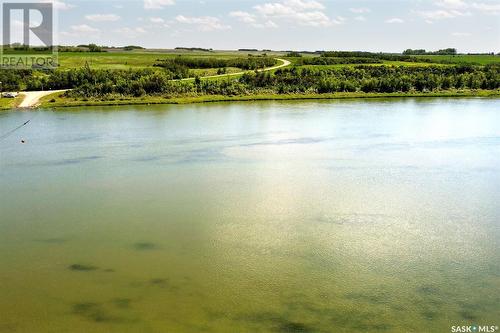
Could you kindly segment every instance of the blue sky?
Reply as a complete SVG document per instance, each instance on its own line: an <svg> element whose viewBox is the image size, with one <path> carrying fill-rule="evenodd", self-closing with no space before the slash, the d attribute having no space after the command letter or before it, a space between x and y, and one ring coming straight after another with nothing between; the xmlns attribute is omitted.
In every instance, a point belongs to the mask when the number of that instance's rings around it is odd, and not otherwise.
<svg viewBox="0 0 500 333"><path fill-rule="evenodd" d="M404 1L372 0L331 1L325 0L138 0L122 1L86 1L56 0L59 19L59 41L63 44L93 43L116 46L133 44L154 48L171 48L179 46L221 49L253 48L283 50L344 50L401 51L407 48L423 48L431 50L453 46L463 52L500 52L500 0L408 0Z"/></svg>

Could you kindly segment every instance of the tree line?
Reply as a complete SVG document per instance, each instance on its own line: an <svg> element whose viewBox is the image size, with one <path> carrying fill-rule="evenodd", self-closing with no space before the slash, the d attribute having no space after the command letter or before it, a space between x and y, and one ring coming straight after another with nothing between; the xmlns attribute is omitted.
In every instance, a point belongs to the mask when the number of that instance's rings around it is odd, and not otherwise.
<svg viewBox="0 0 500 333"><path fill-rule="evenodd" d="M162 73L134 73L134 71L124 71L119 76L99 75L100 80L93 83L88 79L82 84L78 86L69 94L80 97L104 97L108 95L128 95L132 96L153 95L178 96L183 95L221 95L266 94L315 93L354 92L379 93L410 92L414 91L419 92L458 89L476 89L495 90L500 89L500 65L489 65L484 67L468 66L435 66L419 67L397 66L360 66L318 70L296 67L277 70L275 73L265 72L255 72L247 73L236 79L212 80L204 80L198 79L186 82L179 82L171 81Z"/></svg>
<svg viewBox="0 0 500 333"><path fill-rule="evenodd" d="M376 58L354 57L301 57L295 61L295 65L327 65L348 64L375 64L384 62L380 59Z"/></svg>
<svg viewBox="0 0 500 333"><path fill-rule="evenodd" d="M427 51L424 49L408 49L403 52L403 55L457 55L458 53L456 49L454 48L445 48L447 49L443 49L436 51Z"/></svg>
<svg viewBox="0 0 500 333"><path fill-rule="evenodd" d="M322 69L294 67L279 69L274 72L253 72L247 73L238 78L228 78L216 80L202 80L198 78L191 81L172 81L176 74L168 70L146 69L113 70L93 69L86 67L68 70L57 70L43 74L32 70L0 70L0 79L3 91L10 90L15 91L23 89L36 90L74 89L67 94L76 97L91 97L106 98L110 96L128 96L161 95L165 96L217 94L226 95L267 93L272 94L307 93L362 92L372 92L385 93L418 91L419 92L458 89L475 89L496 90L500 89L500 65L493 64L485 66L459 65L451 66L377 66L359 65L348 67Z"/></svg>
<svg viewBox="0 0 500 333"><path fill-rule="evenodd" d="M322 53L320 57L329 58L360 58L377 60L382 61L390 61L413 62L423 62L428 63L437 62L430 59L420 58L412 56L406 55L397 54L381 53L376 53L360 51L328 51Z"/></svg>
<svg viewBox="0 0 500 333"><path fill-rule="evenodd" d="M278 70L273 76L267 73L247 74L242 77L240 81L251 87L270 89L276 93L318 93L351 92L359 91L385 93L419 91L418 92L455 89L487 89L492 90L500 88L500 65L490 65L483 68L471 66L435 66L419 67L397 66L361 66L347 67L336 69L324 69L320 70L295 68Z"/></svg>
<svg viewBox="0 0 500 333"><path fill-rule="evenodd" d="M220 68L234 67L246 70L254 70L272 66L276 64L276 60L273 58L265 56L255 56L231 58L223 59L225 58L207 57L188 57L178 56L173 58L157 60L154 66L168 68L174 66L183 66L189 69L197 69Z"/></svg>

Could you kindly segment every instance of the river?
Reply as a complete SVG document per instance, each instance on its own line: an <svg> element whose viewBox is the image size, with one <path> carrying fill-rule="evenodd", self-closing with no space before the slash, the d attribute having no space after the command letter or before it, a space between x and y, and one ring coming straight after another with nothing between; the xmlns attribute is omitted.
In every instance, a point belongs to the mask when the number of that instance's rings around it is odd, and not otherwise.
<svg viewBox="0 0 500 333"><path fill-rule="evenodd" d="M237 103L91 108L0 112L0 135L28 121L32 121L0 142L0 332L232 332L448 332L456 325L500 325L500 99L412 99Z"/></svg>

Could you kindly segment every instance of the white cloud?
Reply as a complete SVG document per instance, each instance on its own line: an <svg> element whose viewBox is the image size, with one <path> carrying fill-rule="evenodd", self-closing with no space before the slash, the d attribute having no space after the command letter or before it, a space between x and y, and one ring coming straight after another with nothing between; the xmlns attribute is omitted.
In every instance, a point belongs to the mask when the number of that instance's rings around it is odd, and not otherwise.
<svg viewBox="0 0 500 333"><path fill-rule="evenodd" d="M279 2L267 3L260 5L254 6L254 8L259 15L268 19L283 19L306 26L328 26L341 23L339 20L331 20L323 11L325 8L323 4L314 0L282 0Z"/></svg>
<svg viewBox="0 0 500 333"><path fill-rule="evenodd" d="M114 32L125 33L145 33L147 32L144 28L140 27L133 28L125 27L123 28L115 29Z"/></svg>
<svg viewBox="0 0 500 333"><path fill-rule="evenodd" d="M425 19L429 21L437 20L454 18L462 16L467 16L472 15L468 12L464 12L457 10L432 10L428 11L422 11L418 12L419 15Z"/></svg>
<svg viewBox="0 0 500 333"><path fill-rule="evenodd" d="M193 25L197 26L198 30L202 31L225 30L230 29L231 27L222 23L218 18L210 16L193 17L189 17L182 15L178 15L175 19L177 22L185 24Z"/></svg>
<svg viewBox="0 0 500 333"><path fill-rule="evenodd" d="M404 20L400 18L393 18L385 20L385 23L392 24L400 24L404 23Z"/></svg>
<svg viewBox="0 0 500 333"><path fill-rule="evenodd" d="M89 34L96 35L98 35L102 32L98 29L90 26L86 24L82 24L80 25L73 25L70 27L70 31L64 31L60 32L61 36L77 38L80 37L88 37Z"/></svg>
<svg viewBox="0 0 500 333"><path fill-rule="evenodd" d="M175 4L175 0L144 0L144 8L147 9L162 9L167 6L170 6Z"/></svg>
<svg viewBox="0 0 500 333"><path fill-rule="evenodd" d="M359 21L366 21L366 18L364 16L360 15L361 16L356 16L354 19L354 20Z"/></svg>
<svg viewBox="0 0 500 333"><path fill-rule="evenodd" d="M494 15L499 15L500 13L500 4L494 4L476 3L472 3L470 7L473 9L478 10L484 13Z"/></svg>
<svg viewBox="0 0 500 333"><path fill-rule="evenodd" d="M256 23L252 24L253 27L258 28L278 28L278 25L274 22L270 20L267 21L263 23Z"/></svg>
<svg viewBox="0 0 500 333"><path fill-rule="evenodd" d="M264 28L277 28L278 26L275 22L271 20L267 20L259 22L256 15L247 12L241 11L235 11L229 13L229 16L237 19L240 21L251 25L252 27L261 29Z"/></svg>
<svg viewBox="0 0 500 333"><path fill-rule="evenodd" d="M500 11L500 4L486 3L476 2L468 3L463 0L441 0L436 3L437 6L448 9L472 9L485 12L493 11L495 12Z"/></svg>
<svg viewBox="0 0 500 333"><path fill-rule="evenodd" d="M469 7L467 6L469 5L462 0L441 0L436 3L437 6L449 9L461 9Z"/></svg>
<svg viewBox="0 0 500 333"><path fill-rule="evenodd" d="M94 14L90 15L86 15L85 18L90 21L99 22L111 22L118 21L120 18L120 16L113 14Z"/></svg>
<svg viewBox="0 0 500 333"><path fill-rule="evenodd" d="M323 10L324 6L320 3L316 1L312 0L284 0L280 2L270 3L266 3L262 5L258 5L254 7L260 14L267 16L285 16L294 15L299 12L314 10Z"/></svg>
<svg viewBox="0 0 500 333"><path fill-rule="evenodd" d="M69 32L65 31L61 31L60 34L60 36L71 37L75 37L76 35L76 34Z"/></svg>
<svg viewBox="0 0 500 333"><path fill-rule="evenodd" d="M83 25L75 25L71 26L71 30L78 33L94 33L99 32L99 29L95 28L92 27L86 24L81 24Z"/></svg>
<svg viewBox="0 0 500 333"><path fill-rule="evenodd" d="M371 11L369 8L363 7L359 7L361 8L350 8L349 10L354 13L360 14L372 12Z"/></svg>
<svg viewBox="0 0 500 333"><path fill-rule="evenodd" d="M122 36L123 37L131 39L136 38L139 36L144 34L148 32L143 28L141 27L132 28L126 27L122 27L124 28L121 28L113 30L113 32L121 34Z"/></svg>
<svg viewBox="0 0 500 333"><path fill-rule="evenodd" d="M300 25L317 27L320 26L328 26L334 24L340 24L340 21L331 20L325 13L318 11L309 12L297 13L295 17Z"/></svg>
<svg viewBox="0 0 500 333"><path fill-rule="evenodd" d="M24 22L16 19L11 22L12 26L17 28L22 29L24 26Z"/></svg>
<svg viewBox="0 0 500 333"><path fill-rule="evenodd" d="M247 12L241 11L232 11L234 12L230 12L229 15L231 17L237 18L239 21L247 23L255 23L256 21L255 15L251 14Z"/></svg>
<svg viewBox="0 0 500 333"><path fill-rule="evenodd" d="M474 12L478 12L482 14L493 15L500 15L500 4L487 3L481 2L473 2L462 0L440 0L434 3L435 5L442 8L438 10L431 10L418 12L428 23L432 23L433 20L447 19L465 16L471 16Z"/></svg>
<svg viewBox="0 0 500 333"><path fill-rule="evenodd" d="M288 5L298 9L301 10L308 10L317 9L321 10L325 8L323 4L317 1L311 0L288 0L284 2L288 4Z"/></svg>
<svg viewBox="0 0 500 333"><path fill-rule="evenodd" d="M77 6L58 0L43 0L39 2L46 3L51 3L53 4L53 8L59 10L68 10L72 8L74 8Z"/></svg>
<svg viewBox="0 0 500 333"><path fill-rule="evenodd" d="M457 37L468 37L472 35L471 33L463 32L455 32L451 34L452 36Z"/></svg>
<svg viewBox="0 0 500 333"><path fill-rule="evenodd" d="M157 24L160 24L165 22L164 19L163 19L159 17L151 17L150 19L149 17L150 22Z"/></svg>
<svg viewBox="0 0 500 333"><path fill-rule="evenodd" d="M259 12L265 15L283 15L292 14L296 12L308 11L313 10L322 10L325 8L323 4L317 1L313 0L281 0L283 1L272 3L266 3L262 5L258 5L254 7Z"/></svg>

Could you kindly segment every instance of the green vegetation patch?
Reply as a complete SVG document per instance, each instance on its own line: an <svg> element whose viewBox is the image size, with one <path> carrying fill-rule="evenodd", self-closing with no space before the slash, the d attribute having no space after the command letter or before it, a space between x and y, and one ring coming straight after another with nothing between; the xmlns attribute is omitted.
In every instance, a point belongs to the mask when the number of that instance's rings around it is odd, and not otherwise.
<svg viewBox="0 0 500 333"><path fill-rule="evenodd" d="M72 313L81 317L87 320L98 323L122 323L129 322L132 321L125 316L116 314L109 310L105 305L101 303L89 302L81 302L73 305L72 308ZM129 308L120 308L121 310Z"/></svg>
<svg viewBox="0 0 500 333"><path fill-rule="evenodd" d="M90 271L94 271L98 269L99 268L94 266L82 264L73 264L68 267L68 268L73 271L79 271L83 272Z"/></svg>
<svg viewBox="0 0 500 333"><path fill-rule="evenodd" d="M132 245L135 250L142 251L146 251L155 250L159 249L159 246L156 244L148 242L139 242Z"/></svg>
<svg viewBox="0 0 500 333"><path fill-rule="evenodd" d="M265 72L251 73L247 72L240 77L215 80L172 81L173 73L167 72L160 73L151 70L115 71L94 70L87 67L79 70L57 71L51 74L45 81L44 85L54 89L73 89L65 93L65 97L76 100L91 100L113 101L131 98L155 96L165 99L211 95L220 95L224 96L306 94L353 93L420 93L447 91L474 90L500 90L500 65L478 66L417 66L413 67L403 66L380 66L358 65L359 66L317 70L296 67L277 70L273 73ZM28 81L29 85L36 86L37 82Z"/></svg>
<svg viewBox="0 0 500 333"><path fill-rule="evenodd" d="M12 109L18 106L20 103L22 99L22 98L20 95L19 97L13 98L3 98L5 97L0 98L0 110L3 110Z"/></svg>
<svg viewBox="0 0 500 333"><path fill-rule="evenodd" d="M198 68L221 68L234 67L249 70L262 69L260 68L270 67L276 64L276 59L265 56L256 57L256 56L228 58L228 59L212 57L192 57L179 56L169 59L158 60L155 64L155 66L162 67L168 67L173 64L186 67L191 69Z"/></svg>
<svg viewBox="0 0 500 333"><path fill-rule="evenodd" d="M500 55L423 55L421 56L414 56L418 59L423 60L421 59L427 60L431 62L437 63L454 64L474 64L479 65L500 64Z"/></svg>
<svg viewBox="0 0 500 333"><path fill-rule="evenodd" d="M297 60L296 60L295 64L300 65L329 65L350 64L372 64L383 63L383 60L376 58L354 57L303 57Z"/></svg>

